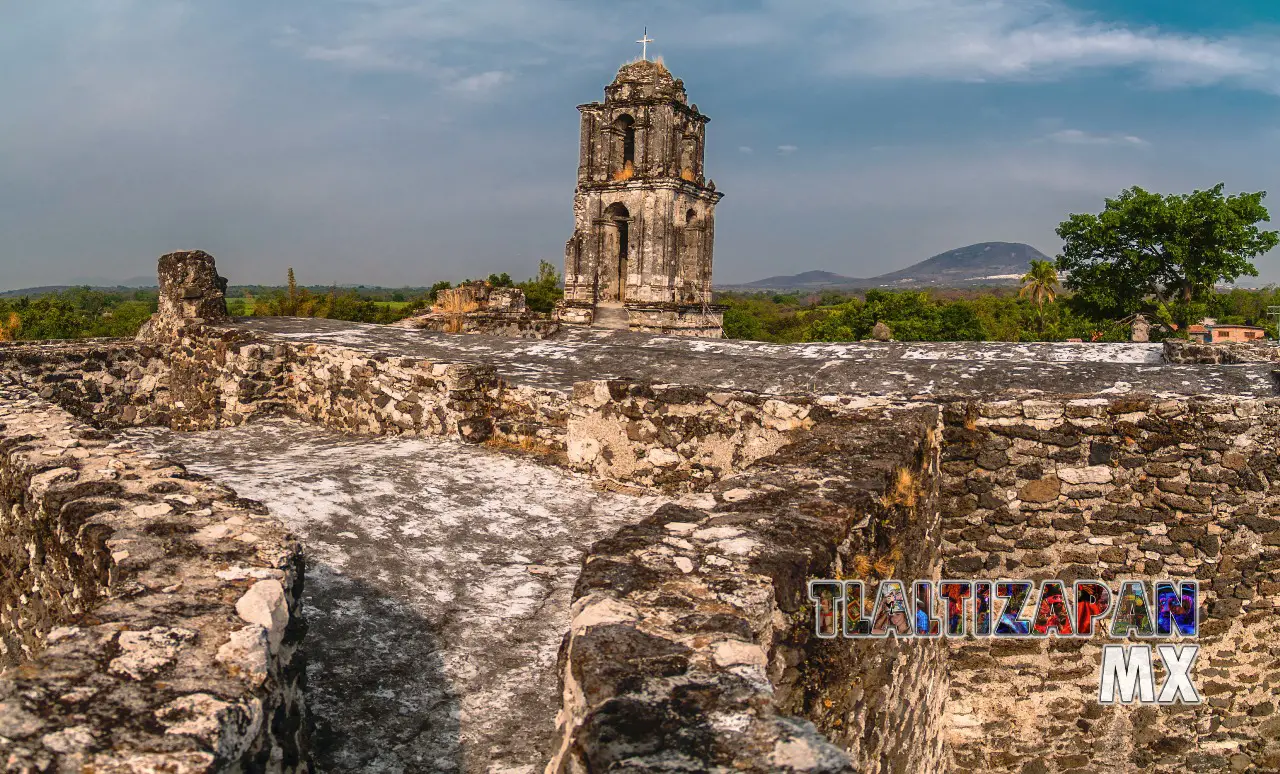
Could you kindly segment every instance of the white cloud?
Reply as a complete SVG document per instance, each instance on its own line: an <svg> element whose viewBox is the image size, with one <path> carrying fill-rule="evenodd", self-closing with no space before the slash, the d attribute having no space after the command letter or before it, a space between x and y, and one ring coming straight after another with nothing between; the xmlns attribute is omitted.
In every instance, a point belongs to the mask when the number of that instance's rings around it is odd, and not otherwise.
<svg viewBox="0 0 1280 774"><path fill-rule="evenodd" d="M738 152L747 156L754 153L753 147L743 145L738 147Z"/></svg>
<svg viewBox="0 0 1280 774"><path fill-rule="evenodd" d="M1150 143L1142 138L1133 135L1119 134L1093 134L1077 129L1062 129L1046 135L1043 139L1061 144L1076 145L1100 145L1141 147L1148 146Z"/></svg>
<svg viewBox="0 0 1280 774"><path fill-rule="evenodd" d="M339 65L350 70L376 72L420 72L424 70L423 62L393 56L369 44L346 44L335 46L306 46L302 52L302 58Z"/></svg>
<svg viewBox="0 0 1280 774"><path fill-rule="evenodd" d="M489 0L438 0L429 4L411 0L325 0L317 10L287 26L278 42L310 59L357 71L418 72L433 78L449 89L465 93L485 92L509 80L512 66L546 61L548 54L558 54L563 61L572 61L567 55L582 51L576 32L600 24L599 14L590 9L575 9L542 0L518 4Z"/></svg>
<svg viewBox="0 0 1280 774"><path fill-rule="evenodd" d="M1074 10L1060 0L845 0L766 0L728 12L709 12L672 0L655 0L648 18L661 20L657 45L682 50L713 48L759 51L771 49L803 70L837 76L937 79L972 82L1060 78L1080 70L1126 68L1142 74L1149 84L1164 87L1223 84L1280 93L1280 38L1259 33L1217 36L1182 34L1151 27L1137 28ZM441 0L428 4L407 0L329 0L330 13L310 17L331 20L305 33L295 30L290 35L306 39L303 55L347 68L390 71L420 67L455 74L459 67L468 72L478 59L487 63L481 72L511 71L523 64L558 61L571 68L592 57L629 52L621 26L632 21L626 10L613 4L565 4L543 0L517 4L493 0Z"/></svg>
<svg viewBox="0 0 1280 774"><path fill-rule="evenodd" d="M82 274L85 253L118 277L137 276L139 260L175 243L206 246L246 281L278 278L289 261L325 276L350 278L355 254L405 255L386 282L465 277L479 261L498 271L531 272L526 254L561 250L577 148L572 105L596 95L612 67L637 54L634 9L622 4L479 0L297 0L259 5L174 3L155 13L138 0L94 0L97 16L51 3L18 4L17 22L0 28L0 71L24 72L21 79L1 79L0 228L13 259L0 258L5 283L40 284ZM1153 190L1189 190L1225 180L1233 191L1273 188L1280 130L1251 110L1225 113L1221 122L1156 127L1133 106L1099 108L1089 93L1026 96L1026 89L990 90L1008 116L948 125L945 114L916 128L877 99L919 79L1021 81L1103 74L1107 105L1135 81L1153 85L1208 84L1276 91L1280 70L1260 31L1209 38L1127 27L1066 9L1061 0L895 0L723 3L733 14L709 14L703 4L652 0L650 54L664 54L717 121L709 148L718 184L732 195L718 215L724 280L776 274L776 256L801 248L807 260L855 275L889 268L836 263L916 260L957 244L994 239L1027 240L1052 253L1054 225L1068 212L1098 210L1104 198L1136 183ZM771 109L753 93L785 90L818 109ZM1165 106L1201 112L1198 94L1164 96ZM496 206L521 228L484 229ZM867 89L855 79L885 79L893 89ZM1280 252L1259 267L1278 280ZM1059 118L1035 120L1051 96ZM827 118L858 123L855 132Z"/></svg>
<svg viewBox="0 0 1280 774"><path fill-rule="evenodd" d="M768 23L760 24L756 13L741 11L708 18L699 32L713 42L729 46L740 29L751 46L810 51L819 70L838 75L895 78L924 78L963 81L1023 80L1056 78L1081 69L1131 68L1143 73L1151 84L1166 87L1226 83L1280 94L1280 39L1259 34L1214 37L1173 33L1153 27L1135 28L1085 15L1056 0L900 0L890 3L879 0L828 0L800 5L788 0L769 0L765 6ZM723 30L719 36L710 34L712 26Z"/></svg>
<svg viewBox="0 0 1280 774"><path fill-rule="evenodd" d="M798 150L798 146L787 144L777 146L777 151L782 155L789 155L794 153Z"/></svg>
<svg viewBox="0 0 1280 774"><path fill-rule="evenodd" d="M451 84L450 88L455 91L463 93L477 95L491 92L511 80L510 73L494 70L463 77Z"/></svg>

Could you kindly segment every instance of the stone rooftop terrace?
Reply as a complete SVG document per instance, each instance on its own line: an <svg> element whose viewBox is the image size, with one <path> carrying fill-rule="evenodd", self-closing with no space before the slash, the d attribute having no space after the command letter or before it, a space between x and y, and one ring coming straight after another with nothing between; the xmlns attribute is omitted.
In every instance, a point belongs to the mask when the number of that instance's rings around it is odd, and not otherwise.
<svg viewBox="0 0 1280 774"><path fill-rule="evenodd" d="M307 545L308 561L304 607L308 627L308 709L317 721L313 754L319 771L400 774L417 771L478 771L535 774L550 756L559 701L556 661L584 551L591 543L649 515L662 499L600 491L585 477L447 439L374 438L349 436L291 420L274 419L248 426L194 433L147 427L128 430L121 445L175 460L268 506Z"/></svg>
<svg viewBox="0 0 1280 774"><path fill-rule="evenodd" d="M542 341L475 335L463 336L333 320L282 318L238 318L231 325L272 338L346 346L372 354L421 358L438 362L471 362L495 366L500 377L512 384L568 391L576 381L610 378L676 384L687 383L776 394L807 392L904 396L961 397L1019 396L1040 393L1070 395L1106 393L1207 394L1267 397L1279 394L1271 363L1210 366L1165 364L1159 344L976 343L870 343L777 345L757 342L684 338L613 331L569 330Z"/></svg>

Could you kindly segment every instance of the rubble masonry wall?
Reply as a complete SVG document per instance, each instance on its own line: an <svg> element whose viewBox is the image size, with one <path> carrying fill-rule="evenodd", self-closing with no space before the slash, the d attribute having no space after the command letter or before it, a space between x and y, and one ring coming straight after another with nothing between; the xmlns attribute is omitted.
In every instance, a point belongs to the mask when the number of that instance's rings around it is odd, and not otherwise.
<svg viewBox="0 0 1280 774"><path fill-rule="evenodd" d="M812 761L819 770L932 771L940 768L1054 772L1110 766L1127 770L1277 768L1277 623L1280 505L1270 486L1277 476L1280 403L1276 399L1106 397L985 402L938 399L933 403L827 396L768 396L704 388L597 381L577 383L571 393L505 384L490 366L375 355L336 345L269 340L235 329L187 326L171 347L125 342L0 346L0 365L50 400L106 425L161 423L188 430L232 425L279 413L351 432L454 436L545 453L597 477L690 493L651 519L593 547L584 568L563 653L562 745L552 769L570 771L628 761L764 770ZM1100 708L1095 701L1099 646L1093 641L903 642L809 641L813 610L799 589L808 577L865 577L1200 578L1206 606L1197 676L1206 695L1204 707Z"/></svg>
<svg viewBox="0 0 1280 774"><path fill-rule="evenodd" d="M939 434L936 408L873 402L858 406L832 404L810 407L811 431L792 436L792 443L731 469L701 492L659 509L651 518L593 546L575 590L572 625L560 652L564 706L558 721L562 744L548 772L600 771L615 767L662 770L735 771L936 771L942 766L942 643L869 643L861 649L813 637L813 609L806 596L809 578L839 576L864 562L897 563L898 569L935 577L939 569L937 500L920 492L936 489ZM664 394L611 384L599 394L583 388L602 416L660 423L659 412L632 412L635 402ZM733 426L738 415L766 401L745 393L715 393L721 424ZM716 425L691 389L680 405L701 407L703 428ZM689 414L672 412L676 439Z"/></svg>
<svg viewBox="0 0 1280 774"><path fill-rule="evenodd" d="M200 772L245 770L289 772L307 771L302 659L296 652L305 627L299 615L304 563L300 547L260 506L175 465L142 457L109 444L109 434L87 425L0 375L0 767L7 771Z"/></svg>
<svg viewBox="0 0 1280 774"><path fill-rule="evenodd" d="M946 578L1104 579L1115 588L1119 579L1199 579L1201 592L1200 655L1195 670L1204 705L1101 707L1097 701L1101 639L1068 639L952 642L949 655L948 743L958 769L1055 772L1106 769L1157 771L1280 770L1280 720L1275 713L1280 686L1280 503L1273 488L1280 477L1280 401L1232 398L1165 398L1124 397L952 404L946 408L942 503Z"/></svg>

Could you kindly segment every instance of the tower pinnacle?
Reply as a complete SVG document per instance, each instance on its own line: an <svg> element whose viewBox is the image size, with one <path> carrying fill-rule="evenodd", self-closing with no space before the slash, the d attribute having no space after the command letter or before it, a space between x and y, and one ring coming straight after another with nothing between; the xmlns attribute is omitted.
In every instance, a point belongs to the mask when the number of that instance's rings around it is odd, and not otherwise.
<svg viewBox="0 0 1280 774"><path fill-rule="evenodd" d="M642 44L642 59L647 60L647 44L651 42L655 42L654 39L649 38L647 34L647 25L641 38L635 42Z"/></svg>

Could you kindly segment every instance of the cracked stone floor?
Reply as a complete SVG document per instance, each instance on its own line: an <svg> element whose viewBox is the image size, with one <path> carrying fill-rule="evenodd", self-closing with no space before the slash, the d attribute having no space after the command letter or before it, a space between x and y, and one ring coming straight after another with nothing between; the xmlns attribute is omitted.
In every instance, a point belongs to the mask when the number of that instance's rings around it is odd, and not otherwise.
<svg viewBox="0 0 1280 774"><path fill-rule="evenodd" d="M316 719L314 743L317 764L324 772L538 772L549 757L559 696L556 672L557 654L582 556L591 543L653 512L660 498L597 491L587 477L449 440L348 436L281 418L238 428L195 433L150 429L128 430L124 443L168 457L234 488L240 495L261 501L304 541L308 557L306 596L309 710Z"/></svg>

